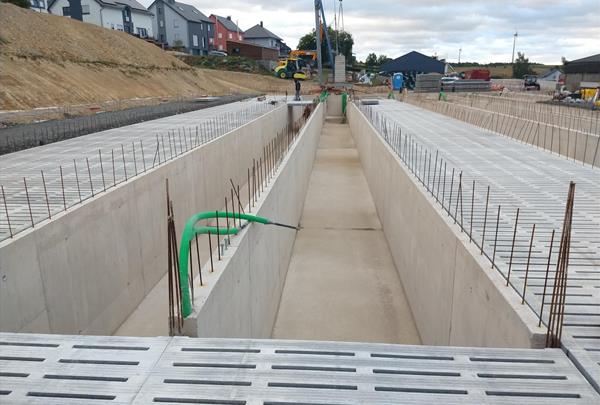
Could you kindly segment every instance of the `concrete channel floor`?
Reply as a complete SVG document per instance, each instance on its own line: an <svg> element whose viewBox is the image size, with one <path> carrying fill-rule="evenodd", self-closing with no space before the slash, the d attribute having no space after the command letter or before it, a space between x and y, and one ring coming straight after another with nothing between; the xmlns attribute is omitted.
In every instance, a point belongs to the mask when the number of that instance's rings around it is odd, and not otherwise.
<svg viewBox="0 0 600 405"><path fill-rule="evenodd" d="M323 129L301 219L302 228L297 235L272 337L276 339L298 339L420 344L420 338L401 283L384 236L348 125L328 117Z"/></svg>

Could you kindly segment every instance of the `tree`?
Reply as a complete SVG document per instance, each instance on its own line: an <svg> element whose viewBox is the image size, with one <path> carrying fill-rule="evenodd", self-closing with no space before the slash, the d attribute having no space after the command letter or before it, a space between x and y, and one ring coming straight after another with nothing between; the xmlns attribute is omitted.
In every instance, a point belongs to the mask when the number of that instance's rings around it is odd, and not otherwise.
<svg viewBox="0 0 600 405"><path fill-rule="evenodd" d="M378 65L378 59L376 54L374 53L370 53L365 60L365 64L369 69Z"/></svg>
<svg viewBox="0 0 600 405"><path fill-rule="evenodd" d="M23 8L29 9L31 5L30 1L28 0L2 0L2 2L11 3L20 7Z"/></svg>
<svg viewBox="0 0 600 405"><path fill-rule="evenodd" d="M352 54L352 49L354 42L351 34L344 31L334 30L328 26L328 33L330 38L332 49L335 54L336 44L339 51L339 53L345 55L347 63L353 63L354 61ZM316 50L316 34L314 28L311 32L301 37L298 44L297 49L302 50ZM323 35L321 47L321 51L323 56L323 60L329 62L329 56L327 50L325 35Z"/></svg>
<svg viewBox="0 0 600 405"><path fill-rule="evenodd" d="M524 53L518 52L518 56L514 63L512 68L513 72L513 77L516 78L521 79L526 75L534 74L535 73L530 65L529 59L525 57Z"/></svg>
<svg viewBox="0 0 600 405"><path fill-rule="evenodd" d="M381 54L377 59L377 65L381 66L382 65L392 60L391 58L387 57L387 55Z"/></svg>

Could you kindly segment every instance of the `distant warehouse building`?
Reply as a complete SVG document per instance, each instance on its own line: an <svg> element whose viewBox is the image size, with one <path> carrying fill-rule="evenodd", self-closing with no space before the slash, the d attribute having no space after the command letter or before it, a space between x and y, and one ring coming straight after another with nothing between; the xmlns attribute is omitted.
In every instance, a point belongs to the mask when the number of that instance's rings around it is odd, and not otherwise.
<svg viewBox="0 0 600 405"><path fill-rule="evenodd" d="M596 54L588 57L571 61L566 63L564 69L566 76L566 86L568 90L572 91L576 90L583 85L587 87L597 87L600 83L600 54Z"/></svg>
<svg viewBox="0 0 600 405"><path fill-rule="evenodd" d="M413 51L388 62L382 65L380 69L383 74L387 74L402 73L404 76L404 85L410 89L414 88L417 74L430 73L434 73L445 74L446 63L435 58L430 57L415 51Z"/></svg>

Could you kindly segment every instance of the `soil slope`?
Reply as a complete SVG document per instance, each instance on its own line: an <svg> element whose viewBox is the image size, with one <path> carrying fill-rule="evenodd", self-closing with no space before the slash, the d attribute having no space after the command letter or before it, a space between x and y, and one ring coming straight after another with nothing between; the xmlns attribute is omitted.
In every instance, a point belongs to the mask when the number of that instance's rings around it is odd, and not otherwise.
<svg viewBox="0 0 600 405"><path fill-rule="evenodd" d="M110 30L64 17L38 13L0 2L0 110L27 109L149 97L216 95L262 91L291 91L293 86L290 82L267 76L192 68L154 45L120 31Z"/></svg>

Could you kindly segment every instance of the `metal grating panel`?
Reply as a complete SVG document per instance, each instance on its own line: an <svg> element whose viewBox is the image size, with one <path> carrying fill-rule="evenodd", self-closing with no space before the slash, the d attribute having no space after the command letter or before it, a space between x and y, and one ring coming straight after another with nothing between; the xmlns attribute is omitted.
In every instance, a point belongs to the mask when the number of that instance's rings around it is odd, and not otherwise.
<svg viewBox="0 0 600 405"><path fill-rule="evenodd" d="M130 338L18 334L2 333L0 339L0 402L14 404L147 404L151 403L258 404L377 404L402 403L429 404L436 402L447 404L590 404L600 402L600 397L561 350L462 348L331 342L229 339L159 338Z"/></svg>

